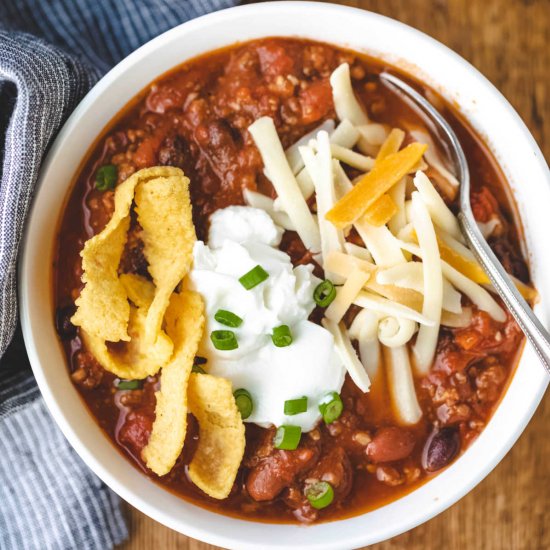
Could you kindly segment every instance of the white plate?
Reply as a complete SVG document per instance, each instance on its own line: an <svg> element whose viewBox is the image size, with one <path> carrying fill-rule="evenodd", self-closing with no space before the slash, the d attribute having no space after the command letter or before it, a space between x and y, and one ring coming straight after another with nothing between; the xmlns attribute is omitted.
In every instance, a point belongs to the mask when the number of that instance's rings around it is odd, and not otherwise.
<svg viewBox="0 0 550 550"><path fill-rule="evenodd" d="M235 8L204 16L175 28L148 43L121 62L94 87L70 117L54 143L43 166L27 230L20 272L20 303L24 337L34 373L50 411L72 445L92 470L125 500L154 519L186 535L220 546L243 549L272 548L347 549L375 543L403 532L433 517L465 495L495 467L519 436L535 410L548 383L547 376L530 348L526 349L506 395L486 429L465 454L441 474L407 496L367 514L348 519L310 526L265 524L240 520L207 511L169 493L132 467L105 436L87 410L71 382L53 324L52 282L53 246L57 224L70 183L86 151L110 120L133 96L161 74L191 57L239 41L268 36L300 36L333 43L382 58L419 76L448 99L458 103L462 112L489 144L510 182L522 215L534 282L542 295L536 311L546 324L550 307L550 289L545 288L550 277L550 256L546 250L550 228L550 178L547 166L536 143L509 103L479 72L451 50L423 34L396 21L372 13L336 5L300 2L276 2Z"/></svg>

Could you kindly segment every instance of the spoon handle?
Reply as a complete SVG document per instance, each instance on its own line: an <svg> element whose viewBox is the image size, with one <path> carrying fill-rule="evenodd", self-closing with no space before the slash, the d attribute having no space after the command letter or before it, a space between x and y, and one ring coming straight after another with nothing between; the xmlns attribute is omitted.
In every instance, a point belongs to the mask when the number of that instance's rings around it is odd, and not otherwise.
<svg viewBox="0 0 550 550"><path fill-rule="evenodd" d="M418 92L399 78L389 73L384 72L379 75L383 81L396 89L424 112L446 139L450 148L449 152L456 166L458 179L460 183L460 210L458 217L463 235L506 306L534 348L546 370L550 375L550 335L537 318L530 307L521 295L482 235L474 218L470 202L470 180L468 163L459 140L452 128L443 116Z"/></svg>
<svg viewBox="0 0 550 550"><path fill-rule="evenodd" d="M475 221L463 212L459 212L458 217L463 234L482 267L490 279L495 289L518 324L534 348L541 361L550 375L550 335L538 319L528 304L522 296L483 237Z"/></svg>

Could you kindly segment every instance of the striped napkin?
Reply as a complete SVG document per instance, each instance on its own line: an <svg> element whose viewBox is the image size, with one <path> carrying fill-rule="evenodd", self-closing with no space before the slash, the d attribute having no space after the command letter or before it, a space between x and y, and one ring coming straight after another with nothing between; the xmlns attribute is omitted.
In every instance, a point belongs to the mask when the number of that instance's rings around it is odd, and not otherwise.
<svg viewBox="0 0 550 550"><path fill-rule="evenodd" d="M83 463L69 445L50 417L33 379L17 325L16 264L22 232L41 162L48 147L67 117L98 78L114 64L146 41L180 23L208 12L236 4L237 0L0 0L0 550L49 549L109 549L125 540L128 534L118 499Z"/></svg>

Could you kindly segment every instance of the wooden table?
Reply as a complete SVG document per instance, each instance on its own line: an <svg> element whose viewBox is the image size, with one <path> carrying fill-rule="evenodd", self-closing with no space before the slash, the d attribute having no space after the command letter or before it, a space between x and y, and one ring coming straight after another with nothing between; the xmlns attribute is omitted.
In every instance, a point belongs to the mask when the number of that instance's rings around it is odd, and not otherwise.
<svg viewBox="0 0 550 550"><path fill-rule="evenodd" d="M358 0L338 2L381 13L409 24L429 34L459 53L485 74L502 92L517 110L543 149L546 159L550 159L550 0ZM410 550L448 549L491 550L515 549L536 550L550 547L550 401L547 395L529 426L511 451L494 471L472 492L448 510L429 522L391 540L371 547L376 550L406 548ZM159 524L128 506L131 532L131 539L123 548L135 550L170 549L209 550L215 547L187 538Z"/></svg>

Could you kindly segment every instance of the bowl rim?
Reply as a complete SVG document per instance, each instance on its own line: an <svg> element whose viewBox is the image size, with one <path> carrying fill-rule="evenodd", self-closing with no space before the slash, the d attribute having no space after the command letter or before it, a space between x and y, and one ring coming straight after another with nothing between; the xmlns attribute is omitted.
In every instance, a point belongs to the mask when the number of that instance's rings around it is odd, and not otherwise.
<svg viewBox="0 0 550 550"><path fill-rule="evenodd" d="M39 203L45 192L44 182L48 179L52 164L84 114L104 92L128 70L151 52L159 48L173 37L186 32L221 23L230 15L252 17L262 11L264 16L283 8L286 13L300 13L305 9L321 13L364 17L374 23L379 22L391 25L401 32L408 33L451 60L465 67L494 98L514 119L515 125L534 152L534 159L546 172L546 183L550 188L550 175L543 156L534 139L517 113L500 92L476 69L456 53L424 33L393 19L368 11L341 5L301 1L297 2L276 2L238 6L205 15L174 27L145 44L121 61L99 80L83 99L67 120L53 143L41 168L31 212L26 225L19 270L20 313L24 339L33 371L47 406L65 436L84 461L108 486L138 509L155 520L189 536L220 546L244 548L257 548L256 543L251 543L245 539L220 533L213 528L204 528L181 519L175 520L157 507L144 499L114 476L110 472L83 443L77 429L73 426L61 408L41 365L40 355L31 321L34 315L31 300L31 289L32 281L29 275L33 260L33 246L29 237ZM367 533L346 533L345 547L356 547L390 538L426 521L445 510L468 492L494 468L515 442L536 410L548 384L548 379L540 377L540 382L514 429L496 449L490 459L446 498L436 503L428 510L421 510L396 524L385 528L383 537L373 538ZM329 541L317 540L303 546L309 549L342 548L342 541L339 545ZM265 548L289 548L272 540L267 540ZM336 529L345 519L317 525L332 526ZM396 502L408 499L421 489L416 489ZM252 522L228 518L245 526ZM366 514L360 514L352 519L362 519ZM308 527L312 535L316 526ZM280 524L268 524L271 529Z"/></svg>

